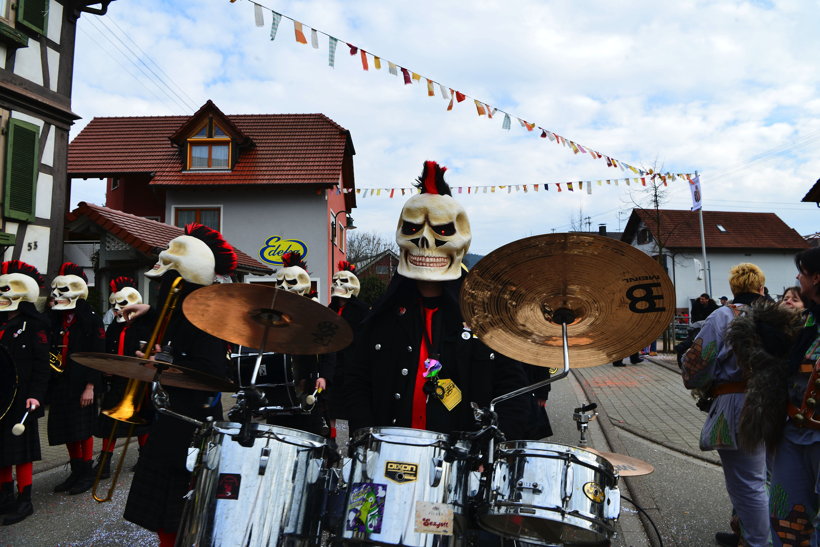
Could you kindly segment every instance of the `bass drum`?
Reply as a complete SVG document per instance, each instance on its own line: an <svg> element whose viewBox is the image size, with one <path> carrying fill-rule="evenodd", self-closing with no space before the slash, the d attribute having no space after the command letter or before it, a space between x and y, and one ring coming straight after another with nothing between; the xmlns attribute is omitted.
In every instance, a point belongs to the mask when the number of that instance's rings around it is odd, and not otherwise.
<svg viewBox="0 0 820 547"><path fill-rule="evenodd" d="M394 427L381 427L358 430L351 440L352 458L342 525L337 539L346 544L398 545L420 547L465 545L470 531L468 515L469 462L467 458L469 443L463 440L453 441L449 435L428 431Z"/></svg>
<svg viewBox="0 0 820 547"><path fill-rule="evenodd" d="M301 410L300 404L304 399L305 394L312 391L312 384L308 385L309 373L308 359L316 359L316 356L294 356L271 352L263 352L256 384L265 394L267 399L271 404L281 407L281 412L288 413L294 410ZM237 378L237 384L243 387L249 386L251 381L258 354L255 350L242 347L239 354L232 354L233 369Z"/></svg>
<svg viewBox="0 0 820 547"><path fill-rule="evenodd" d="M11 408L14 402L19 386L19 380L16 367L6 347L0 346L0 421L4 418Z"/></svg>
<svg viewBox="0 0 820 547"><path fill-rule="evenodd" d="M618 476L610 462L594 453L572 446L534 441L513 441L500 443L496 451L496 459L492 472L488 503L479 510L479 522L483 528L505 537L541 545L598 545L606 543L615 531L615 524L620 512L620 494L617 486Z"/></svg>
<svg viewBox="0 0 820 547"><path fill-rule="evenodd" d="M325 439L316 435L283 427L252 423L247 428L251 439L240 444L240 423L218 422L200 439L201 446L197 465L194 471L193 490L186 504L180 526L177 545L262 547L273 546L301 547L321 544L321 519L326 499L328 476L325 456L331 451Z"/></svg>

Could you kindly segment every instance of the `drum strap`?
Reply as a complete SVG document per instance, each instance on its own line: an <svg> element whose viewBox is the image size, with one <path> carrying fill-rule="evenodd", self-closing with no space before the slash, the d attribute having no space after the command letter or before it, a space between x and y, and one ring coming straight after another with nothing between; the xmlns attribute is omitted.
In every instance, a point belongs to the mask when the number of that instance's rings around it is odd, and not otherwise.
<svg viewBox="0 0 820 547"><path fill-rule="evenodd" d="M438 355L431 341L432 337L433 316L438 310L438 308L428 308L421 305L422 319L422 338L420 346L419 357L413 395L413 401L411 413L411 428L426 429L426 407L428 395L423 391L426 380L423 374L426 370L425 363L429 356L437 359Z"/></svg>

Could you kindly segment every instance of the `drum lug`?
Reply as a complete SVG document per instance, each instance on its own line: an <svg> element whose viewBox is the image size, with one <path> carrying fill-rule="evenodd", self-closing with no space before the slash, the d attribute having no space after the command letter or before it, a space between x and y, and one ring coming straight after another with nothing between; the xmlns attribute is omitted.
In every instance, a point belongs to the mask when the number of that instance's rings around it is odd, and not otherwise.
<svg viewBox="0 0 820 547"><path fill-rule="evenodd" d="M566 460L565 465L565 471L563 475L562 494L562 500L566 506L567 499L568 500L573 496L574 479L574 470L570 463L572 463L568 460Z"/></svg>
<svg viewBox="0 0 820 547"><path fill-rule="evenodd" d="M528 489L533 491L533 493L538 494L542 494L542 485L536 482L532 482L521 480L519 480L516 485L518 490L524 490Z"/></svg>
<svg viewBox="0 0 820 547"><path fill-rule="evenodd" d="M443 462L442 458L436 457L432 457L431 462L432 464L430 470L430 487L437 487L441 481L443 470Z"/></svg>
<svg viewBox="0 0 820 547"><path fill-rule="evenodd" d="M264 446L261 450L258 472L260 476L265 474L266 469L268 465L271 450L269 446Z"/></svg>

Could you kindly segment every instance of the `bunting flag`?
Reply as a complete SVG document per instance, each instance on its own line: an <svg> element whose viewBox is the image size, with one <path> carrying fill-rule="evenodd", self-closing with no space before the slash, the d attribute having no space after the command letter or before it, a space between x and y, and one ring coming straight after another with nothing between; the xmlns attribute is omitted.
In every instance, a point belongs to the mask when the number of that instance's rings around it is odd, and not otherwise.
<svg viewBox="0 0 820 547"><path fill-rule="evenodd" d="M270 34L270 39L271 41L275 40L276 35L282 16L278 13L272 11L272 18Z"/></svg>
<svg viewBox="0 0 820 547"><path fill-rule="evenodd" d="M497 112L503 113L502 130L510 130L511 114L476 98L468 96L464 93L445 86L443 83L427 78L416 72L372 53L375 70L380 70L382 60L387 61L390 74L397 76L400 69L405 85L410 85L414 82L421 82L423 77L427 85L428 96L435 96L434 85L438 85L444 100L450 99L446 110L452 110L455 104L463 102L467 98L473 99L478 117L486 115L491 120ZM541 137L561 145L575 154L585 154L596 160L603 159L608 167L626 170L641 176L651 174L651 170L642 169L608 155L600 153L592 148L561 136L538 125L516 116L522 127L528 132L536 132ZM271 41L275 38L279 22L284 17L294 22L295 40L303 45L308 43L303 30L303 23L260 4L253 0L248 0L253 6L256 26L263 26L263 9L271 12L274 19L271 26ZM318 49L318 32L329 37L329 50L328 65L335 68L335 47L339 39L309 26L311 30L311 45ZM369 70L367 54L364 50L353 44L346 42L349 47L351 56L360 53L363 71ZM675 173L680 176L688 174ZM450 93L445 92L450 88ZM455 96L455 102L451 99Z"/></svg>
<svg viewBox="0 0 820 547"><path fill-rule="evenodd" d="M328 63L330 67L335 67L335 56L338 40L333 37L329 37L329 44Z"/></svg>

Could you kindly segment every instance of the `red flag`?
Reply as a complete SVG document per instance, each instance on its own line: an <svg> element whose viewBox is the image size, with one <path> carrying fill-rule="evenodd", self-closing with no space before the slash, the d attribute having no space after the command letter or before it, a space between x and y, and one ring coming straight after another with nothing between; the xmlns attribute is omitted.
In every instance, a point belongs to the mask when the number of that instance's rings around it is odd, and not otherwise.
<svg viewBox="0 0 820 547"><path fill-rule="evenodd" d="M407 69L402 67L401 70L404 79L404 83L407 85L411 84L412 82L409 72Z"/></svg>
<svg viewBox="0 0 820 547"><path fill-rule="evenodd" d="M466 98L464 94L458 91L456 91L456 98L457 102L461 102L465 100L465 98Z"/></svg>
<svg viewBox="0 0 820 547"><path fill-rule="evenodd" d="M350 49L350 54L351 56L356 55L358 51L358 47L355 46L349 43L347 43Z"/></svg>
<svg viewBox="0 0 820 547"><path fill-rule="evenodd" d="M365 51L366 50L360 50L360 53L362 65L363 70L367 71L369 70L368 65L367 55Z"/></svg>

